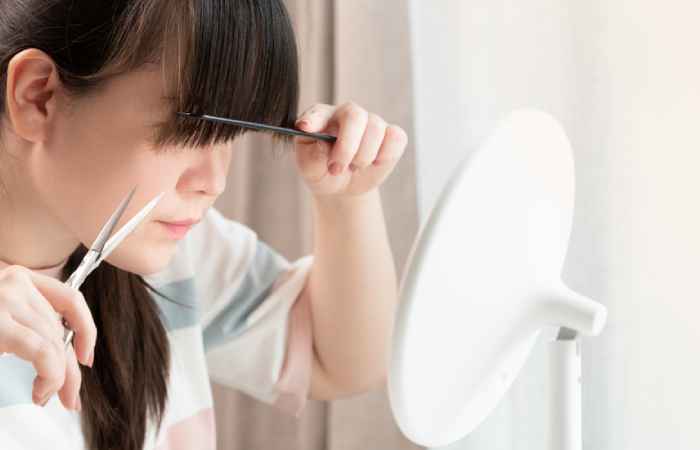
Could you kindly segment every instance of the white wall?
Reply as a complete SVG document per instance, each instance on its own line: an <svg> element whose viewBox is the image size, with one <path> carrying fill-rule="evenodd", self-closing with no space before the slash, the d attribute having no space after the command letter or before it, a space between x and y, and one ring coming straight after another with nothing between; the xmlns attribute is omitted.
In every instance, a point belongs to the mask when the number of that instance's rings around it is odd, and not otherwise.
<svg viewBox="0 0 700 450"><path fill-rule="evenodd" d="M700 3L676 0L664 2L617 0L580 2L573 0L523 0L414 1L414 46L416 50L416 141L418 152L419 207L424 220L455 163L479 144L506 112L521 106L535 106L550 112L563 123L575 149L577 184L576 211L571 243L563 277L571 287L609 306L609 325L600 337L584 341L584 448L597 450L700 449L700 387L700 359L697 348L700 343L700 288L697 275L700 267L700 214L698 204L700 186L700 74L700 28L692 28L700 14ZM544 448L547 420L545 354L540 346L502 404L482 426L453 449L503 450Z"/></svg>

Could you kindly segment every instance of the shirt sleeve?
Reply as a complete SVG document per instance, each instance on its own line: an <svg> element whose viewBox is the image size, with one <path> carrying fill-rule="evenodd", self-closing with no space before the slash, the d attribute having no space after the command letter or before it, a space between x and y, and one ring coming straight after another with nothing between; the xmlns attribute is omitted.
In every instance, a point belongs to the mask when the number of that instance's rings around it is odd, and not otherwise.
<svg viewBox="0 0 700 450"><path fill-rule="evenodd" d="M310 387L312 360L312 337L310 305L300 297L313 263L313 255L308 255L291 262L259 239L255 232L241 223L227 219L214 208L210 208L205 218L198 226L190 248L194 252L197 265L194 269L196 289L201 296L203 339L210 380L241 391L257 399L298 417L306 405Z"/></svg>

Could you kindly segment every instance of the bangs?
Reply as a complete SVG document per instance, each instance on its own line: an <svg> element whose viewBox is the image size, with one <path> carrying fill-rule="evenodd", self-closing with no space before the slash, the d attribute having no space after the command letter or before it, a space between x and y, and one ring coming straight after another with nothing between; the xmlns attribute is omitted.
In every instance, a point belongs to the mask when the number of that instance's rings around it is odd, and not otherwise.
<svg viewBox="0 0 700 450"><path fill-rule="evenodd" d="M200 147L230 141L250 130L238 126L178 116L177 112L211 115L284 127L293 128L298 112L299 91L298 58L294 31L287 11L281 0L172 0L162 3L163 7L175 9L166 29L162 62L167 93L166 98L172 114L167 120L156 125L154 141L158 147L171 146ZM288 143L294 138L273 132L273 141Z"/></svg>

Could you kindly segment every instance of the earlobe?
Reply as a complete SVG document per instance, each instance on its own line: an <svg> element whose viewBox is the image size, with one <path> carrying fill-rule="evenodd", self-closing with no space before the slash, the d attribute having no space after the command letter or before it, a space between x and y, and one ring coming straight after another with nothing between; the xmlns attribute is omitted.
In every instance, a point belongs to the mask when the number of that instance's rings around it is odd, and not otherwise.
<svg viewBox="0 0 700 450"><path fill-rule="evenodd" d="M7 71L6 102L8 119L16 134L26 140L33 142L40 142L44 140L55 113L57 91L60 86L60 81L57 68L51 57L37 49L26 49L14 56L10 61Z"/></svg>

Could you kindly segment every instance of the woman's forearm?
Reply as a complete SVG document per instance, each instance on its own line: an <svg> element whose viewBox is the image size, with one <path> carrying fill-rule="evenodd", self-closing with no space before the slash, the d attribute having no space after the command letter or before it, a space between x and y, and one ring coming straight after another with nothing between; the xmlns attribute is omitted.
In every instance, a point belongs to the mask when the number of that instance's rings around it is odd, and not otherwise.
<svg viewBox="0 0 700 450"><path fill-rule="evenodd" d="M395 267L388 240L379 192L373 189L364 195L341 198L313 196L314 260L307 286L312 312L315 350L319 361L329 379L337 386L348 392L363 391L385 381L398 289Z"/></svg>

